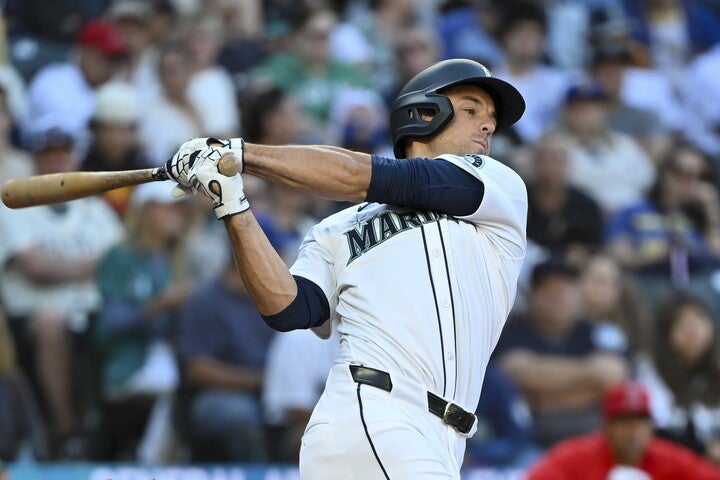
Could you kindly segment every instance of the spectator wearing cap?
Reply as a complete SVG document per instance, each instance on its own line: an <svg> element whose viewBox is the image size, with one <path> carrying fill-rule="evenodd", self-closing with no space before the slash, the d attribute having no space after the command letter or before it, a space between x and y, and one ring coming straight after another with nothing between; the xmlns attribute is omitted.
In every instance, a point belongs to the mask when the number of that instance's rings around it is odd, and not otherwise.
<svg viewBox="0 0 720 480"><path fill-rule="evenodd" d="M75 60L62 63L50 64L40 70L33 78L28 88L29 110L28 122L33 123L38 117L48 113L63 115L65 129L77 132L83 132L95 109L95 97L97 89L115 74L127 51L127 45L114 22L107 20L91 20L80 31L76 40Z"/></svg>
<svg viewBox="0 0 720 480"><path fill-rule="evenodd" d="M78 403L72 398L76 379L72 367L74 353L72 340L82 336L86 331L89 317L99 308L101 298L95 282L95 271L98 260L108 248L122 237L123 229L114 211L100 198L90 197L70 202L16 210L0 207L0 297L15 337L21 365L39 387L39 397L47 412L52 435L57 447L77 445L76 436L82 427L78 414ZM74 170L79 162L74 152L74 137L66 130L62 119L50 116L37 119L28 133L27 144L33 155L36 174L58 173ZM62 455L62 448L55 453Z"/></svg>
<svg viewBox="0 0 720 480"><path fill-rule="evenodd" d="M600 84L594 81L585 81L575 84L566 91L562 122L559 129L568 136L569 144L570 182L598 202L607 217L618 210L639 200L650 187L655 177L655 167L650 158L637 140L630 136L611 129L608 122L609 109L608 94Z"/></svg>
<svg viewBox="0 0 720 480"><path fill-rule="evenodd" d="M112 171L148 168L150 163L140 143L138 132L138 126L140 119L140 103L136 89L132 84L112 80L98 90L95 110L89 124L92 136L90 144L80 166L82 171ZM125 213L132 188L127 187L106 192L103 196L122 217Z"/></svg>
<svg viewBox="0 0 720 480"><path fill-rule="evenodd" d="M653 423L650 416L648 393L639 383L621 382L609 388L604 394L602 401L603 426L600 431L566 440L552 449L529 470L527 480L674 480L678 479L711 480L720 479L720 470L685 447L653 436Z"/></svg>
<svg viewBox="0 0 720 480"><path fill-rule="evenodd" d="M551 258L536 265L532 270L525 314L514 314L504 328L494 353L493 358L524 395L533 415L536 439L541 448L547 448L566 438L594 430L600 423L599 401L602 393L608 386L628 376L628 363L625 357L627 342L621 330L613 325L594 325L579 317L579 288L577 284L578 270L561 259Z"/></svg>
<svg viewBox="0 0 720 480"><path fill-rule="evenodd" d="M172 197L172 186L164 182L152 182L138 186L133 192L126 220L127 238L116 244L103 256L98 267L97 280L102 296L102 304L93 329L93 335L99 356L103 420L94 443L100 447L100 457L111 460L130 459L155 462L164 461L162 454L165 438L155 439L147 422L154 408L165 409L162 405L168 401L178 382L178 373L170 338L176 314L189 294L187 261L181 240L188 212L185 199Z"/></svg>

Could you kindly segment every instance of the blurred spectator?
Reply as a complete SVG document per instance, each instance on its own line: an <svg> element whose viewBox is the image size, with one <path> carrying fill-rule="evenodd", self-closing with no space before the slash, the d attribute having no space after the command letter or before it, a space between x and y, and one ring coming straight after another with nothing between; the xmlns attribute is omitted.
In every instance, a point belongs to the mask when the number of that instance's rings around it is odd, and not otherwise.
<svg viewBox="0 0 720 480"><path fill-rule="evenodd" d="M633 37L633 26L624 8L624 0L613 1L613 5L608 8L607 2L601 1L607 5L591 9L589 21L588 42L589 50L587 59L587 66L591 66L594 54L600 52L612 55L627 52L631 63L641 68L652 68L652 64L647 47Z"/></svg>
<svg viewBox="0 0 720 480"><path fill-rule="evenodd" d="M10 179L24 178L33 174L32 160L26 152L15 147L12 140L12 134L14 123L14 118L8 104L7 92L0 86L0 184Z"/></svg>
<svg viewBox="0 0 720 480"><path fill-rule="evenodd" d="M687 62L695 55L708 49L720 40L720 20L710 8L698 0L623 0L633 28L633 37L648 48L653 65L666 75L674 85L679 85L681 71Z"/></svg>
<svg viewBox="0 0 720 480"><path fill-rule="evenodd" d="M26 87L26 81L21 75L21 73L10 57L8 42L7 20L6 7L0 16L0 86L5 92L7 107L10 111L12 117L17 125L23 125L26 120L28 111L28 103Z"/></svg>
<svg viewBox="0 0 720 480"><path fill-rule="evenodd" d="M127 217L127 239L111 248L102 259L98 268L98 284L103 297L103 304L93 328L93 334L100 362L100 385L103 409L102 424L99 428L100 458L115 460L138 460L138 450L143 440L148 441L150 414L155 402L173 393L178 382L178 373L174 354L170 347L173 320L189 293L181 242L181 238L185 225L186 203L171 195L172 186L163 182L140 184L133 192Z"/></svg>
<svg viewBox="0 0 720 480"><path fill-rule="evenodd" d="M526 109L521 120L512 127L522 142L533 142L549 129L554 126L559 118L563 104L564 96L572 80L571 76L557 68L545 65L543 59L546 52L547 20L543 7L531 2L514 2L514 9L508 9L504 15L498 30L505 61L494 71L494 75L515 85L526 100Z"/></svg>
<svg viewBox="0 0 720 480"><path fill-rule="evenodd" d="M205 134L219 138L231 138L237 136L239 127L239 119L237 95L230 74L216 63L223 39L222 23L219 17L207 13L198 15L188 20L188 25L184 33L193 72L188 88L188 99L196 108L202 120L202 124Z"/></svg>
<svg viewBox="0 0 720 480"><path fill-rule="evenodd" d="M101 199L89 197L70 202L11 211L0 206L0 263L3 267L0 292L19 351L21 366L38 380L43 405L47 407L51 430L59 455L73 454L68 450L78 445L76 435L82 426L73 397L76 380L72 367L73 355L73 339L86 330L89 316L100 307L101 298L95 282L95 273L98 260L110 246L119 240L123 234L122 226L113 210ZM73 171L79 162L73 150L75 140L64 128L63 118L43 117L35 121L28 137L28 147L33 151L35 174Z"/></svg>
<svg viewBox="0 0 720 480"><path fill-rule="evenodd" d="M322 139L321 132L313 129L305 114L295 99L279 87L267 82L258 82L248 86L241 98L242 123L241 132L244 139L249 142L271 145L302 144L316 143Z"/></svg>
<svg viewBox="0 0 720 480"><path fill-rule="evenodd" d="M22 454L29 454L37 460L45 460L48 456L47 434L45 424L34 393L16 362L14 343L5 318L0 310L0 431L4 433L0 437L0 462L16 460L24 449L28 450Z"/></svg>
<svg viewBox="0 0 720 480"><path fill-rule="evenodd" d="M718 358L717 321L713 320L709 310L699 298L685 294L676 294L662 304L658 314L654 348L651 357L639 362L637 377L648 389L652 416L658 433L662 436L681 443L713 461L720 469L720 358Z"/></svg>
<svg viewBox="0 0 720 480"><path fill-rule="evenodd" d="M154 165L164 164L175 152L178 146L188 139L203 136L205 129L202 116L197 106L191 100L188 94L188 90L193 74L193 65L184 44L174 37L164 43L159 54L158 70L162 91L156 100L144 106L141 118L139 134L150 161Z"/></svg>
<svg viewBox="0 0 720 480"><path fill-rule="evenodd" d="M273 446L274 461L297 463L302 435L312 412L323 390L328 373L338 355L339 345L339 338L335 332L328 340L322 340L309 330L296 330L283 333L276 332L269 346L262 398L265 418L268 425L274 427L278 432L278 440Z"/></svg>
<svg viewBox="0 0 720 480"><path fill-rule="evenodd" d="M32 80L28 89L29 111L28 123L32 123L39 117L49 113L63 116L64 129L84 135L85 128L95 109L95 97L97 89L117 72L127 52L127 45L115 23L107 20L92 20L83 27L77 37L75 55L72 61L47 65L38 72ZM83 135L80 146L85 148L85 139Z"/></svg>
<svg viewBox="0 0 720 480"><path fill-rule="evenodd" d="M136 89L130 84L118 82L108 82L98 90L95 110L89 124L92 136L89 148L79 168L84 171L115 171L147 168L151 166L139 142L137 131L140 114L140 105ZM103 196L122 218L126 212L132 187L127 187L106 192Z"/></svg>
<svg viewBox="0 0 720 480"><path fill-rule="evenodd" d="M527 183L529 201L527 231L528 238L546 249L551 254L565 257L569 262L580 266L590 254L602 248L604 220L599 205L589 196L569 184L568 139L562 133L552 132L542 136L534 145L534 153L530 167L530 178Z"/></svg>
<svg viewBox="0 0 720 480"><path fill-rule="evenodd" d="M608 95L608 124L611 129L631 136L639 141L656 166L672 144L675 137L684 124L684 113L677 97L670 83L658 71L634 66L631 62L630 52L625 51L596 51L593 60L590 72Z"/></svg>
<svg viewBox="0 0 720 480"><path fill-rule="evenodd" d="M395 51L405 31L409 26L418 24L421 7L419 0L372 0L364 3L357 2L357 7L347 12L347 22L340 22L333 31L330 40L330 55L335 60L352 64L360 69L370 80L370 87L383 96L388 95L397 81L397 70L395 62Z"/></svg>
<svg viewBox="0 0 720 480"><path fill-rule="evenodd" d="M581 271L580 282L582 309L582 315L590 321L599 325L607 323L619 327L627 338L630 353L634 355L646 353L650 347L651 319L651 311L638 285L620 266L616 259L607 253L603 252L591 256L586 262Z"/></svg>
<svg viewBox="0 0 720 480"><path fill-rule="evenodd" d="M107 11L108 16L116 22L119 31L127 43L127 56L120 74L123 79L135 87L140 97L140 104L145 105L154 100L160 93L161 88L157 73L157 67L158 45L162 40L154 36L153 25L156 15L155 2L148 0L115 0Z"/></svg>
<svg viewBox="0 0 720 480"><path fill-rule="evenodd" d="M397 75L395 83L385 97L386 106L390 107L404 85L418 73L441 59L440 55L439 40L434 30L426 26L418 24L405 29L399 39L395 51Z"/></svg>
<svg viewBox="0 0 720 480"><path fill-rule="evenodd" d="M181 312L178 336L179 353L184 382L182 395L183 429L194 461L263 461L266 457L263 434L263 422L260 396L262 389L267 350L273 331L265 324L248 296L234 262L230 260L219 277L195 291Z"/></svg>
<svg viewBox="0 0 720 480"><path fill-rule="evenodd" d="M534 443L533 434L532 415L523 397L507 376L495 363L491 362L486 370L483 382L483 387L478 406L475 412L478 419L478 428L476 433L468 440L465 457L464 467L509 468L524 468L538 457L541 451Z"/></svg>
<svg viewBox="0 0 720 480"><path fill-rule="evenodd" d="M560 129L569 136L569 155L571 184L593 198L601 207L605 216L611 215L619 209L632 204L641 199L651 185L655 177L654 165L640 145L634 138L611 129L608 123L609 108L607 92L596 82L578 83L567 91L563 116L563 123Z"/></svg>
<svg viewBox="0 0 720 480"><path fill-rule="evenodd" d="M598 427L600 419L598 407L600 396L606 387L628 376L628 366L624 357L626 341L618 327L611 331L604 325L603 330L579 317L579 289L576 284L578 271L561 260L551 259L536 265L531 274L531 284L526 313L511 319L504 328L494 354L494 358L523 394L533 414L536 439L541 447L546 448L565 438L590 431Z"/></svg>
<svg viewBox="0 0 720 480"><path fill-rule="evenodd" d="M712 174L708 161L702 153L689 145L677 145L660 164L657 180L647 196L619 211L608 223L608 247L623 267L634 274L641 282L645 296L653 307L675 287L689 288L717 306L717 291L712 287L711 276L720 265L720 196L712 180Z"/></svg>
<svg viewBox="0 0 720 480"><path fill-rule="evenodd" d="M265 13L266 3L259 0L217 0L213 2L215 9L223 20L223 43L218 56L218 64L225 68L232 76L236 90L241 91L245 86L249 72L264 60L268 52L268 46L265 37L269 30Z"/></svg>
<svg viewBox="0 0 720 480"><path fill-rule="evenodd" d="M290 94L310 117L324 127L328 119L330 106L338 94L346 89L354 87L367 87L369 83L366 75L356 67L332 58L330 54L329 38L337 23L336 15L328 8L308 8L300 8L290 20L291 26L288 50L270 55L267 59L254 73L254 77L268 80Z"/></svg>
<svg viewBox="0 0 720 480"><path fill-rule="evenodd" d="M687 66L679 87L684 106L687 112L683 133L686 138L705 153L715 158L715 165L719 171L720 153L720 84L717 80L720 73L720 42L715 47L691 60Z"/></svg>
<svg viewBox="0 0 720 480"><path fill-rule="evenodd" d="M581 478L587 480L673 480L683 478L698 480L720 479L720 471L684 447L658 438L653 435L653 424L649 412L648 393L640 384L623 382L611 388L604 394L602 405L604 423L601 431L565 441L548 452L528 473L527 480L567 480Z"/></svg>
<svg viewBox="0 0 720 480"><path fill-rule="evenodd" d="M262 82L250 86L245 92L242 103L242 130L244 139L249 142L270 145L303 144L322 143L322 139L330 135L313 129L308 123L306 114L301 111L296 101L278 87ZM273 185L254 177L244 178L247 194L258 206L257 211L261 212L259 220L264 221L264 227L271 228L278 243L277 247L280 254L289 264L297 251L293 246L301 241L310 225L310 217L330 210L332 203L328 200L305 195L278 185Z"/></svg>
<svg viewBox="0 0 720 480"><path fill-rule="evenodd" d="M476 60L494 70L502 63L503 55L502 49L496 39L500 32L499 28L500 20L507 6L501 6L501 3L493 0L463 0L459 1L446 1L441 3L437 29L440 39L441 54L442 58L468 58ZM398 80L399 85L404 83Z"/></svg>
<svg viewBox="0 0 720 480"><path fill-rule="evenodd" d="M18 67L24 79L28 80L42 67L48 64L64 60L72 49L73 40L84 24L93 19L100 17L110 0L56 0L52 2L41 0L8 0L3 3L3 14L8 20L9 53L12 63Z"/></svg>
<svg viewBox="0 0 720 480"><path fill-rule="evenodd" d="M373 90L367 89L350 89L340 93L332 103L329 116L329 127L337 132L337 145L352 150L368 153L393 157L388 122L389 115L388 110L381 96Z"/></svg>

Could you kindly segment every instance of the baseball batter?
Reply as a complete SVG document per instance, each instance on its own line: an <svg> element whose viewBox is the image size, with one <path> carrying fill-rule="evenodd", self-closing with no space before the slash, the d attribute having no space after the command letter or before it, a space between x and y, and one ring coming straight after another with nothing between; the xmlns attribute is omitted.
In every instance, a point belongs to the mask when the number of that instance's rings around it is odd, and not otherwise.
<svg viewBox="0 0 720 480"><path fill-rule="evenodd" d="M267 323L281 331L310 327L321 336L327 336L334 321L340 336L340 353L303 436L300 457L300 474L302 479L459 479L466 438L473 434L477 423L473 413L478 402L486 366L514 300L518 276L526 247L527 193L517 173L488 156L493 133L518 121L524 110L524 100L513 86L492 76L483 65L466 59L451 59L433 65L408 82L393 105L390 119L396 160L325 146L267 146L245 143L241 140L195 139L185 144L167 165L180 186L211 197L216 215L224 220L247 289ZM288 269L259 228L244 194L241 176L225 177L216 169L219 157L231 150L243 161L243 172L332 199L365 202L328 217L308 232L293 266Z"/></svg>

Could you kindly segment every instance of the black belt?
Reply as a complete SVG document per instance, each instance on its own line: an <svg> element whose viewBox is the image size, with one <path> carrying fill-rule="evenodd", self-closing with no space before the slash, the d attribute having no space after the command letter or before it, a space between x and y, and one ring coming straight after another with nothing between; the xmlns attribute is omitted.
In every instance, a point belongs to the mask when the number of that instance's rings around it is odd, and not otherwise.
<svg viewBox="0 0 720 480"><path fill-rule="evenodd" d="M454 403L449 402L434 394L428 391L427 396L428 410L461 433L466 434L470 432L475 421L475 415L466 411ZM389 374L383 371L368 367L357 365L350 365L350 371L353 379L356 383L369 385L383 390L389 392L392 390L392 382Z"/></svg>

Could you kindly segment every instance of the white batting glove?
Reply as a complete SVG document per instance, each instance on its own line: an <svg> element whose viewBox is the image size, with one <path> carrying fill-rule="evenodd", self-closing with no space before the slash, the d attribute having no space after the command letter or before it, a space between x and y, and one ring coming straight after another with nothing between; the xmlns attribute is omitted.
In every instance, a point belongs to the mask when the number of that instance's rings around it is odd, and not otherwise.
<svg viewBox="0 0 720 480"><path fill-rule="evenodd" d="M243 148L244 142L242 138L235 138L226 140L209 137L197 137L183 143L173 157L166 162L165 167L169 177L179 184L173 190L173 195L177 197L190 193L192 187L189 177L189 171L192 167L199 152L211 146L219 146L228 149L236 154L237 161L240 162L240 170L242 173L243 167Z"/></svg>
<svg viewBox="0 0 720 480"><path fill-rule="evenodd" d="M239 173L231 177L222 174L218 169L218 162L222 155L229 152L229 149L222 147L208 147L197 154L193 164L188 173L188 177L192 188L195 193L200 192L212 200L215 215L219 219L248 210L250 206L244 193L242 178Z"/></svg>

